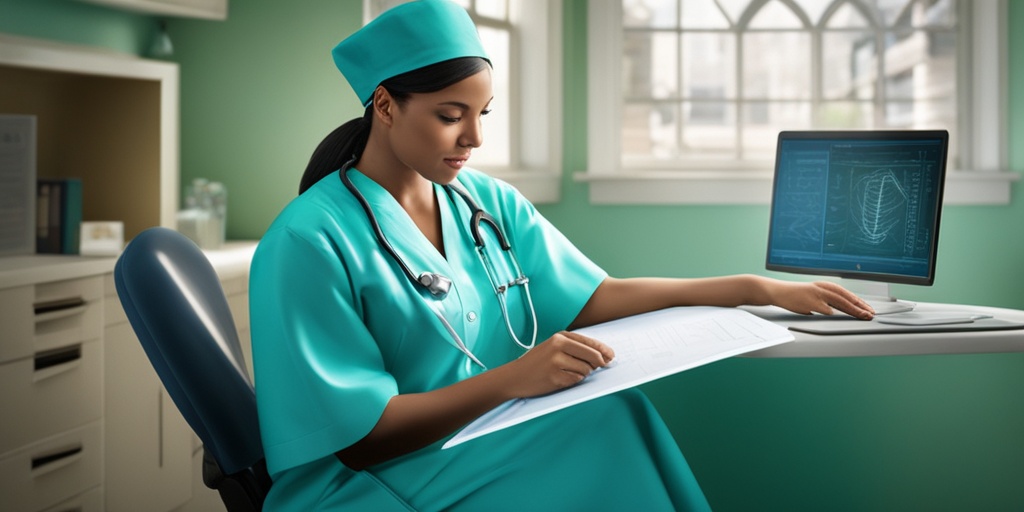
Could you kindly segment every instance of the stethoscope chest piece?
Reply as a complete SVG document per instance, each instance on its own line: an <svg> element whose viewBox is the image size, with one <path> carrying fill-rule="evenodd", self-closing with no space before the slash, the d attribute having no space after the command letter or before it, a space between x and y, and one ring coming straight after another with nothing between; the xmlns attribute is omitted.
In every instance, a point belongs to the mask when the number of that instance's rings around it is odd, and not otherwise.
<svg viewBox="0 0 1024 512"><path fill-rule="evenodd" d="M423 272L417 277L416 281L430 292L433 297L442 300L446 298L452 286L452 280L440 274L428 272Z"/></svg>

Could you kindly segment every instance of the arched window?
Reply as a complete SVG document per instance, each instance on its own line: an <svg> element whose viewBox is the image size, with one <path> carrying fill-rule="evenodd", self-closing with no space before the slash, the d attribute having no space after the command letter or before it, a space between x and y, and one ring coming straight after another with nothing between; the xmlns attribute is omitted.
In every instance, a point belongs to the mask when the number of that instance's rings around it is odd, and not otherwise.
<svg viewBox="0 0 1024 512"><path fill-rule="evenodd" d="M971 51L979 37L1006 37L1001 27L985 27L996 35L971 30L976 11L1006 9L1003 2L959 2L955 0L619 0L588 3L590 33L602 36L590 39L590 169L580 177L597 187L635 177L659 187L649 200L620 193L606 202L674 202L666 182L678 178L687 182L683 187L693 192L696 179L729 177L723 202L765 202L778 131L809 129L947 129L951 135L949 168L955 170L1005 170L1005 144L981 154L975 144L984 134L1005 132L1004 127L978 126L979 93ZM986 55L988 73L998 75L1005 67L1005 55ZM761 182L737 196L737 179L745 183ZM699 202L717 202L715 194L698 193ZM596 83L600 77L619 76L622 80Z"/></svg>

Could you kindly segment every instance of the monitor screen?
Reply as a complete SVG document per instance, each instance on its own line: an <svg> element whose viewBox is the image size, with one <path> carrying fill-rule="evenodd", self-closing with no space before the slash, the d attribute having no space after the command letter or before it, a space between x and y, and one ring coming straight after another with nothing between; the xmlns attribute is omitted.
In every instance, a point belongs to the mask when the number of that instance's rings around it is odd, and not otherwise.
<svg viewBox="0 0 1024 512"><path fill-rule="evenodd" d="M931 131L793 131L779 133L771 206L766 268L771 270L893 283L928 285L933 283L949 134L943 130Z"/></svg>

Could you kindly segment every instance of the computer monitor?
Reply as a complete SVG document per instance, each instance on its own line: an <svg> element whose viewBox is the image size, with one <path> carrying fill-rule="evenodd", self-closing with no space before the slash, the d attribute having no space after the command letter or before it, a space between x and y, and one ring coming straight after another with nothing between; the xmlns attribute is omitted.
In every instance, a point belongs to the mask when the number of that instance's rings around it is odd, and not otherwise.
<svg viewBox="0 0 1024 512"><path fill-rule="evenodd" d="M934 279L948 144L948 133L944 130L915 130L911 131L786 131L779 133L772 195L766 269L785 272L840 277L845 286L869 300L879 313L912 310L913 303L896 300L889 289L891 283L931 286Z"/></svg>

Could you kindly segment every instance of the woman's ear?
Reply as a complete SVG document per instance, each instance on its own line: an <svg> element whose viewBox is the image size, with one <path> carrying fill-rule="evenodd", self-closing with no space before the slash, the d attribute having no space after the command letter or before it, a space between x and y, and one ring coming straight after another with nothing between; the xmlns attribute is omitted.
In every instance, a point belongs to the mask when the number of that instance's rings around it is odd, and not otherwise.
<svg viewBox="0 0 1024 512"><path fill-rule="evenodd" d="M385 126L391 126L392 122L391 110L394 105L394 100L388 91L383 86L379 86L374 90L373 101L374 114Z"/></svg>

